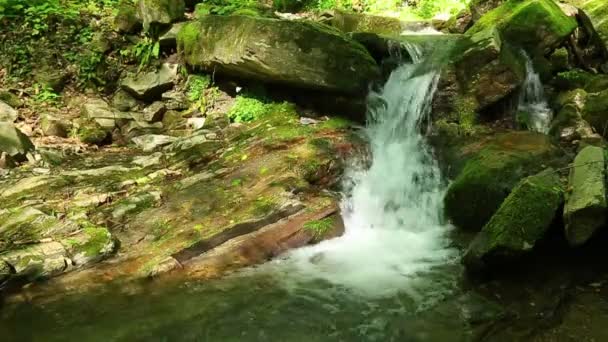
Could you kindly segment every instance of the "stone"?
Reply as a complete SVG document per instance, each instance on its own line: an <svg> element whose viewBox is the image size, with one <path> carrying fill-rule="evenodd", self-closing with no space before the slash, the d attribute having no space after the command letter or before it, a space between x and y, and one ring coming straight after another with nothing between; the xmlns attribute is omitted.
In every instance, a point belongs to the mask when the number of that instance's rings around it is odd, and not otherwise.
<svg viewBox="0 0 608 342"><path fill-rule="evenodd" d="M52 66L43 66L34 72L34 80L40 85L44 88L52 91L56 93L60 93L64 88L71 76L70 72L65 69L58 69Z"/></svg>
<svg viewBox="0 0 608 342"><path fill-rule="evenodd" d="M338 10L334 10L330 25L345 33L358 32L369 32L384 35L400 35L404 29L404 26L400 20L396 18L379 16L359 13L351 13Z"/></svg>
<svg viewBox="0 0 608 342"><path fill-rule="evenodd" d="M68 134L70 130L70 126L68 122L52 116L48 114L40 116L40 127L42 131L44 136L55 136L65 138L67 138Z"/></svg>
<svg viewBox="0 0 608 342"><path fill-rule="evenodd" d="M188 65L206 70L211 73L226 74L271 83L287 85L299 88L321 90L347 94L362 94L367 92L369 82L377 79L380 74L377 64L363 46L335 30L318 23L237 16L216 16L210 15L184 25L178 36L178 51Z"/></svg>
<svg viewBox="0 0 608 342"><path fill-rule="evenodd" d="M589 240L606 222L606 211L608 208L606 197L606 186L605 179L606 175L605 166L605 156L603 148L592 146L588 146L581 150L574 160L573 165L570 171L568 190L566 193L566 202L563 213L565 226L566 237L569 243L573 246L580 246Z"/></svg>
<svg viewBox="0 0 608 342"><path fill-rule="evenodd" d="M162 123L164 127L168 130L183 130L187 128L187 120L182 113L174 110L170 110L165 113Z"/></svg>
<svg viewBox="0 0 608 342"><path fill-rule="evenodd" d="M81 113L82 117L94 121L107 131L111 131L123 122L133 119L132 114L125 112L120 112L112 108L108 103L101 99L90 99L82 106Z"/></svg>
<svg viewBox="0 0 608 342"><path fill-rule="evenodd" d="M0 100L9 106L14 108L18 108L22 106L23 105L23 101L16 95L9 91L0 89Z"/></svg>
<svg viewBox="0 0 608 342"><path fill-rule="evenodd" d="M164 103L159 101L157 101L146 107L143 111L143 121L152 122L152 123L162 121L164 115L167 109Z"/></svg>
<svg viewBox="0 0 608 342"><path fill-rule="evenodd" d="M0 100L0 121L5 122L11 122L11 123L17 120L18 116L18 111L16 110L6 103Z"/></svg>
<svg viewBox="0 0 608 342"><path fill-rule="evenodd" d="M136 8L133 2L129 0L121 0L117 7L117 13L114 19L114 26L119 32L128 33L135 33L141 28L142 24L141 20L138 18Z"/></svg>
<svg viewBox="0 0 608 342"><path fill-rule="evenodd" d="M162 48L167 49L177 49L177 38L178 34L185 24L186 23L174 23L170 29L159 37L159 43Z"/></svg>
<svg viewBox="0 0 608 342"><path fill-rule="evenodd" d="M203 118L196 117L198 118L188 118L187 121L189 127L195 130L202 129L205 125L206 118L202 117Z"/></svg>
<svg viewBox="0 0 608 342"><path fill-rule="evenodd" d="M472 26L473 22L473 16L470 10L465 9L450 18L446 24L445 31L446 29L449 33L458 34L463 34Z"/></svg>
<svg viewBox="0 0 608 342"><path fill-rule="evenodd" d="M102 145L109 142L110 135L107 128L101 126L97 121L88 119L90 120L82 120L77 123L77 127L75 133L76 137L82 142L87 144Z"/></svg>
<svg viewBox="0 0 608 342"><path fill-rule="evenodd" d="M106 228L94 226L83 228L83 232L63 240L62 243L65 247L67 253L75 266L80 266L100 261L112 254L116 248L116 244L111 234Z"/></svg>
<svg viewBox="0 0 608 342"><path fill-rule="evenodd" d="M478 21L482 16L499 6L506 1L504 0L472 0L469 5L469 9L471 12L473 21Z"/></svg>
<svg viewBox="0 0 608 342"><path fill-rule="evenodd" d="M566 40L578 26L576 19L565 14L561 8L552 0L508 0L501 5L485 14L467 32L467 36L491 29L497 30L503 40L517 46L525 48L530 51L549 52Z"/></svg>
<svg viewBox="0 0 608 342"><path fill-rule="evenodd" d="M134 164L144 168L154 166L160 165L165 155L161 152L155 152L155 153L148 155L135 157L132 162Z"/></svg>
<svg viewBox="0 0 608 342"><path fill-rule="evenodd" d="M447 191L444 202L446 215L457 227L468 230L478 231L486 224L515 186L522 178L536 173L548 166L553 166L554 161L559 155L559 151L551 142L550 138L543 134L528 132L514 132L496 134L491 137L465 145L459 151L453 150L447 151L450 155L459 154L466 150L468 155L461 168L461 161L453 160L449 161L454 168L460 169Z"/></svg>
<svg viewBox="0 0 608 342"><path fill-rule="evenodd" d="M161 100L165 102L165 104L168 110L183 110L188 109L189 105L188 99L184 93L179 91L170 91L162 94Z"/></svg>
<svg viewBox="0 0 608 342"><path fill-rule="evenodd" d="M466 252L463 260L468 271L476 272L485 270L492 266L514 261L532 250L536 245L546 234L554 221L557 212L563 202L563 191L559 176L552 168L538 174L525 178L518 183L490 220L477 235Z"/></svg>
<svg viewBox="0 0 608 342"><path fill-rule="evenodd" d="M162 135L154 135L150 134L148 135L144 135L133 138L132 140L134 144L145 152L150 152L155 150L160 147L171 144L178 139L170 136Z"/></svg>
<svg viewBox="0 0 608 342"><path fill-rule="evenodd" d="M6 262L4 260L0 260L0 290L4 284L9 281L9 280L13 273L13 271L10 265Z"/></svg>
<svg viewBox="0 0 608 342"><path fill-rule="evenodd" d="M138 16L142 21L144 30L149 31L153 27L159 27L166 26L183 18L185 11L185 4L184 0L139 0L137 3L137 12Z"/></svg>
<svg viewBox="0 0 608 342"><path fill-rule="evenodd" d="M164 63L158 71L147 73L126 78L121 84L122 89L126 90L138 99L148 102L152 102L155 100L160 98L164 92L172 89L177 78L177 64L170 64Z"/></svg>
<svg viewBox="0 0 608 342"><path fill-rule="evenodd" d="M128 112L135 108L138 104L137 100L127 92L121 89L116 92L116 93L112 99L112 106L119 111L124 112Z"/></svg>
<svg viewBox="0 0 608 342"><path fill-rule="evenodd" d="M160 275L164 274L176 269L182 268L182 266L174 257L168 256L157 264L147 273L147 277L156 277Z"/></svg>
<svg viewBox="0 0 608 342"><path fill-rule="evenodd" d="M566 2L576 6L583 11L584 19L589 20L597 38L602 42L605 58L607 53L606 48L608 48L608 20L606 20L608 13L608 3L603 0L566 0Z"/></svg>
<svg viewBox="0 0 608 342"><path fill-rule="evenodd" d="M606 90L596 93L587 94L584 106L581 113L582 118L588 122L595 130L597 132L604 137L608 137L608 88Z"/></svg>
<svg viewBox="0 0 608 342"><path fill-rule="evenodd" d="M11 123L5 122L0 122L0 152L4 152L16 161L25 161L27 154L33 152L35 148L33 144L27 136L25 135Z"/></svg>
<svg viewBox="0 0 608 342"><path fill-rule="evenodd" d="M15 276L23 278L31 281L48 278L63 273L68 267L70 261L67 257L67 253L64 247L58 242L52 242L35 244L25 248L9 252L0 256L0 258L10 265L15 271Z"/></svg>

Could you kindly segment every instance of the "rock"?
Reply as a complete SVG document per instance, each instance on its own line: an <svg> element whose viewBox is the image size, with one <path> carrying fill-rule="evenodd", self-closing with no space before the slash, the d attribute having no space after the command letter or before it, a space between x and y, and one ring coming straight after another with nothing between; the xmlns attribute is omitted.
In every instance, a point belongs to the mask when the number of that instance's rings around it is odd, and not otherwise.
<svg viewBox="0 0 608 342"><path fill-rule="evenodd" d="M196 117L198 118L189 118L187 119L187 123L189 127L195 130L202 129L205 125L206 118L200 118Z"/></svg>
<svg viewBox="0 0 608 342"><path fill-rule="evenodd" d="M162 94L161 98L165 103L168 110L183 110L188 109L189 103L187 98L185 94L179 91L170 91Z"/></svg>
<svg viewBox="0 0 608 342"><path fill-rule="evenodd" d="M132 1L128 0L121 0L117 7L117 13L114 19L114 26L119 32L128 33L134 33L138 31L141 27L142 23L137 16L136 8Z"/></svg>
<svg viewBox="0 0 608 342"><path fill-rule="evenodd" d="M446 24L445 30L446 30L450 33L459 34L463 34L472 26L473 22L473 16L470 10L465 9L450 18Z"/></svg>
<svg viewBox="0 0 608 342"><path fill-rule="evenodd" d="M97 121L91 120L86 120L77 122L76 136L80 141L87 144L102 145L110 142L109 140L110 135L107 129L101 126Z"/></svg>
<svg viewBox="0 0 608 342"><path fill-rule="evenodd" d="M559 48L554 51L549 58L550 63L551 65L552 73L556 73L564 71L570 69L569 53L566 48Z"/></svg>
<svg viewBox="0 0 608 342"><path fill-rule="evenodd" d="M144 101L151 102L161 97L163 93L173 88L175 82L177 77L177 64L164 64L157 72L151 72L127 78L122 82L121 87L137 98Z"/></svg>
<svg viewBox="0 0 608 342"><path fill-rule="evenodd" d="M174 258L170 256L168 256L157 264L148 272L147 277L155 277L169 272L176 269L182 268L181 264Z"/></svg>
<svg viewBox="0 0 608 342"><path fill-rule="evenodd" d="M14 122L18 118L18 114L17 110L16 110L6 103L0 100L0 121L5 122Z"/></svg>
<svg viewBox="0 0 608 342"><path fill-rule="evenodd" d="M143 135L152 134L160 134L163 130L163 123L161 122L150 123L143 121L139 121L135 120L130 122L121 128L121 134L129 140L135 137Z"/></svg>
<svg viewBox="0 0 608 342"><path fill-rule="evenodd" d="M170 29L159 37L159 43L162 48L167 49L177 49L177 38L178 34L186 23L174 23Z"/></svg>
<svg viewBox="0 0 608 342"><path fill-rule="evenodd" d="M18 108L22 106L23 105L23 101L18 96L14 94L9 91L3 90L0 89L0 100L9 106L14 108Z"/></svg>
<svg viewBox="0 0 608 342"><path fill-rule="evenodd" d="M466 252L463 261L469 271L477 272L498 264L515 260L534 248L538 242L543 238L551 226L558 210L563 202L563 191L558 174L551 168L536 175L528 177L519 182L489 221L477 235Z"/></svg>
<svg viewBox="0 0 608 342"><path fill-rule="evenodd" d="M469 36L490 29L495 29L499 32L502 39L517 46L525 48L530 51L548 52L562 43L579 26L575 18L567 16L553 0L510 0L482 16L467 32Z"/></svg>
<svg viewBox="0 0 608 342"><path fill-rule="evenodd" d="M321 24L302 21L293 21L258 18L243 16L215 16L211 15L185 25L178 35L178 50L186 63L193 67L199 67L208 71L220 73L272 83L283 84L301 88L322 90L350 94L360 94L366 92L368 83L378 77L380 72L376 63L362 45Z"/></svg>
<svg viewBox="0 0 608 342"><path fill-rule="evenodd" d="M68 134L70 130L70 126L68 122L52 116L47 114L40 117L40 127L42 131L45 136L55 136L65 138L67 138Z"/></svg>
<svg viewBox="0 0 608 342"><path fill-rule="evenodd" d="M0 258L10 265L15 271L15 276L32 281L51 277L60 274L66 270L72 262L66 257L67 253L64 247L58 242L47 242L43 243L35 244L25 248L9 252L0 256Z"/></svg>
<svg viewBox="0 0 608 342"><path fill-rule="evenodd" d="M589 240L596 231L606 223L606 212L607 208L605 179L606 178L604 149L598 147L588 146L583 149L575 158L572 169L570 171L568 191L566 194L566 203L564 209L564 217L566 237L569 243L573 246L580 246Z"/></svg>
<svg viewBox="0 0 608 342"><path fill-rule="evenodd" d="M152 123L162 121L164 115L167 109L163 102L157 101L144 109L143 114L143 121L152 122Z"/></svg>
<svg viewBox="0 0 608 342"><path fill-rule="evenodd" d="M5 122L0 122L0 152L4 152L17 161L25 161L27 153L33 152L35 148L30 139L19 130L11 123Z"/></svg>
<svg viewBox="0 0 608 342"><path fill-rule="evenodd" d="M150 152L155 150L160 147L171 144L178 139L170 136L162 135L155 135L149 134L151 135L144 135L136 137L131 140L135 143L137 147L141 149L145 152Z"/></svg>
<svg viewBox="0 0 608 342"><path fill-rule="evenodd" d="M185 11L185 4L184 0L139 0L137 4L137 12L138 16L143 22L144 30L149 31L152 26L159 27L166 26L183 18Z"/></svg>
<svg viewBox="0 0 608 342"><path fill-rule="evenodd" d="M589 20L594 30L597 37L602 43L605 55L608 47L608 21L605 19L608 12L608 3L602 0L565 0L570 4L574 5L584 11L583 15L585 20Z"/></svg>
<svg viewBox="0 0 608 342"><path fill-rule="evenodd" d="M135 194L118 203L112 212L112 218L120 220L120 219L124 218L127 214L143 210L144 209L149 208L155 205L161 201L161 193L158 191L147 191L149 192Z"/></svg>
<svg viewBox="0 0 608 342"><path fill-rule="evenodd" d="M36 82L46 89L49 89L56 93L60 93L63 89L69 80L71 76L70 72L64 69L58 69L54 67L44 66L42 68L34 72L34 78Z"/></svg>
<svg viewBox="0 0 608 342"><path fill-rule="evenodd" d="M121 89L117 91L112 100L112 106L119 111L126 112L130 111L138 105L137 100L127 92Z"/></svg>
<svg viewBox="0 0 608 342"><path fill-rule="evenodd" d="M592 126L583 118L582 113L586 104L588 93L581 89L578 89L561 93L557 96L556 106L557 114L555 118L552 122L549 134L558 138L560 142L571 144L584 144L599 145L603 144L603 138L593 130Z"/></svg>
<svg viewBox="0 0 608 342"><path fill-rule="evenodd" d="M459 150L451 150L446 152L453 155L467 151L467 160L448 189L444 200L446 216L459 228L475 231L479 230L485 225L514 187L522 178L538 172L548 166L542 163L551 164L559 154L558 150L552 145L550 139L546 135L529 132L510 132L497 134L464 146ZM452 167L459 168L460 160L450 160Z"/></svg>
<svg viewBox="0 0 608 342"><path fill-rule="evenodd" d="M133 119L132 115L130 113L120 112L115 110L108 105L108 103L101 99L90 99L81 107L81 114L84 118L95 121L100 126L106 130L110 131L119 126L119 123Z"/></svg>
<svg viewBox="0 0 608 342"><path fill-rule="evenodd" d="M581 114L583 119L584 119L600 134L604 137L608 137L608 89L604 90L603 92L588 94Z"/></svg>
<svg viewBox="0 0 608 342"><path fill-rule="evenodd" d="M0 290L4 284L8 281L13 273L13 271L10 265L6 262L2 260L0 260Z"/></svg>
<svg viewBox="0 0 608 342"><path fill-rule="evenodd" d="M187 128L187 120L182 113L174 110L170 110L165 113L164 117L162 122L164 127L168 130L183 130Z"/></svg>
<svg viewBox="0 0 608 342"><path fill-rule="evenodd" d="M608 89L608 75L602 74L592 74L586 71L579 69L574 69L567 71L561 72L556 75L552 82L558 89L563 90L583 89L588 92L595 93Z"/></svg>
<svg viewBox="0 0 608 342"><path fill-rule="evenodd" d="M161 152L156 152L154 153L146 156L142 156L136 157L133 159L133 164L146 168L147 167L160 165L165 155Z"/></svg>
<svg viewBox="0 0 608 342"><path fill-rule="evenodd" d="M471 12L473 21L478 21L482 16L499 6L506 1L504 0L472 0L469 5L469 9Z"/></svg>
<svg viewBox="0 0 608 342"><path fill-rule="evenodd" d="M358 32L368 32L385 35L399 35L404 31L404 26L400 20L395 18L371 15L359 13L350 13L338 10L334 10L330 25L345 33Z"/></svg>
<svg viewBox="0 0 608 342"><path fill-rule="evenodd" d="M62 243L65 247L68 255L70 255L72 261L75 266L81 266L90 263L100 261L112 254L116 247L115 241L110 233L106 228L98 227L87 227L81 233L63 240Z"/></svg>

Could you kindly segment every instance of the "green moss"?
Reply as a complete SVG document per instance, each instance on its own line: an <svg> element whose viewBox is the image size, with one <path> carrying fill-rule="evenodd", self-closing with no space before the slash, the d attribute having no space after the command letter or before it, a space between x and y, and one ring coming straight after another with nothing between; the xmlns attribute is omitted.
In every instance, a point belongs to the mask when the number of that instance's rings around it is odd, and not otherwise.
<svg viewBox="0 0 608 342"><path fill-rule="evenodd" d="M256 216L264 216L269 214L273 212L277 207L278 209L278 204L275 199L263 196L260 196L254 201L251 209L251 213Z"/></svg>
<svg viewBox="0 0 608 342"><path fill-rule="evenodd" d="M310 232L316 238L321 238L331 231L334 226L333 218L328 217L320 220L315 220L306 222L303 227L304 230Z"/></svg>
<svg viewBox="0 0 608 342"><path fill-rule="evenodd" d="M268 114L270 108L263 102L255 98L243 96L237 96L233 107L229 110L228 115L233 122L249 122L257 120Z"/></svg>
<svg viewBox="0 0 608 342"><path fill-rule="evenodd" d="M336 117L332 117L328 120L322 122L319 126L319 128L324 129L346 129L351 127L355 125L354 124L351 120L341 117L340 117L334 116Z"/></svg>
<svg viewBox="0 0 608 342"><path fill-rule="evenodd" d="M595 130L598 133L605 137L608 137L608 89L599 93L588 94L584 108L582 112L582 116Z"/></svg>
<svg viewBox="0 0 608 342"><path fill-rule="evenodd" d="M504 201L496 213L482 230L472 243L464 258L466 265L470 268L482 268L487 263L501 259L517 257L533 248L539 240L543 238L554 220L558 209L563 202L563 191L558 174L552 168L535 175L524 179L516 185L511 193Z"/></svg>
<svg viewBox="0 0 608 342"><path fill-rule="evenodd" d="M89 226L84 228L84 232L87 237L83 241L79 241L73 244L72 247L75 254L83 253L88 257L96 257L104 253L106 248L111 244L112 237L108 230L105 228L93 226Z"/></svg>
<svg viewBox="0 0 608 342"><path fill-rule="evenodd" d="M93 120L89 120L80 123L79 127L72 134L82 142L88 144L94 144L99 145L103 143L107 140L109 134L98 123Z"/></svg>

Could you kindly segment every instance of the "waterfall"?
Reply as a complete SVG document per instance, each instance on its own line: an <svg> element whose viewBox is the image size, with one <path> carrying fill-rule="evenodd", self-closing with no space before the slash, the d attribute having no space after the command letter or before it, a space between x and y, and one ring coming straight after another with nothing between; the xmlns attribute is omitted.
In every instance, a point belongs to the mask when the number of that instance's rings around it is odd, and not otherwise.
<svg viewBox="0 0 608 342"><path fill-rule="evenodd" d="M526 76L519 98L517 110L517 119L530 130L542 133L548 133L553 116L552 110L550 108L545 97L542 83L539 74L535 72L531 58L524 52L522 53L526 61Z"/></svg>
<svg viewBox="0 0 608 342"><path fill-rule="evenodd" d="M439 77L438 69L429 66L420 49L411 44L406 44L413 62L402 65L394 70L381 90L370 94L368 100L368 122L365 133L369 141L370 155L366 158L352 160L345 173L344 194L341 207L346 232L342 237L323 242L317 245L292 251L284 261L291 264L289 275L299 274L306 279L316 278L369 295L383 295L403 291L413 294L419 291L421 275L454 259L456 252L449 245L446 235L450 228L442 219L442 205L445 187L441 180L440 171L426 142L421 125L430 113L432 100Z"/></svg>

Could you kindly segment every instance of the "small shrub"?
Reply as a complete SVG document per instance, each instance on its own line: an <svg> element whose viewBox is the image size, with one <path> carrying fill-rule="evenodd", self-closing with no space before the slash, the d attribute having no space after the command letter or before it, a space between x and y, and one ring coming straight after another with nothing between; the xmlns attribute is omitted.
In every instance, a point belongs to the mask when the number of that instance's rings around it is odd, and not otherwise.
<svg viewBox="0 0 608 342"><path fill-rule="evenodd" d="M191 75L187 87L187 94L188 98L191 102L195 102L200 100L204 95L205 90L211 85L211 78L207 75Z"/></svg>
<svg viewBox="0 0 608 342"><path fill-rule="evenodd" d="M325 236L334 226L332 217L328 217L323 219L310 221L305 223L303 227L305 231L312 233L314 237L319 238Z"/></svg>
<svg viewBox="0 0 608 342"><path fill-rule="evenodd" d="M235 122L250 122L258 119L262 117L268 113L269 109L268 105L261 101L255 98L243 96L237 96L236 100L233 106L228 113L229 118Z"/></svg>

